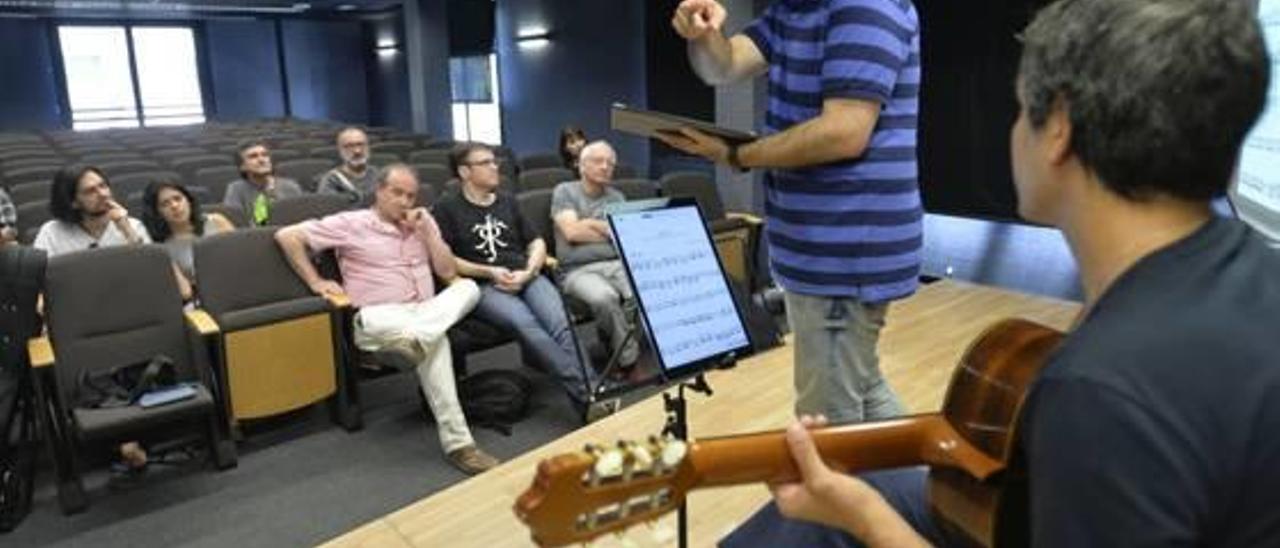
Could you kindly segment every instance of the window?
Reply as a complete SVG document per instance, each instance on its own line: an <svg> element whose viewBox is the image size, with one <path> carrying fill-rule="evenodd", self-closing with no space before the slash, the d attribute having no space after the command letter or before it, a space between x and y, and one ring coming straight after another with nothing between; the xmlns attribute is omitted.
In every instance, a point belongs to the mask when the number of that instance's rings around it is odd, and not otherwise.
<svg viewBox="0 0 1280 548"><path fill-rule="evenodd" d="M133 127L199 123L205 121L192 29L184 27L62 26L58 29L74 130L115 127Z"/></svg>
<svg viewBox="0 0 1280 548"><path fill-rule="evenodd" d="M502 143L500 96L496 66L496 54L450 58L450 65L453 105L453 118L454 136L455 140L476 141L497 145Z"/></svg>

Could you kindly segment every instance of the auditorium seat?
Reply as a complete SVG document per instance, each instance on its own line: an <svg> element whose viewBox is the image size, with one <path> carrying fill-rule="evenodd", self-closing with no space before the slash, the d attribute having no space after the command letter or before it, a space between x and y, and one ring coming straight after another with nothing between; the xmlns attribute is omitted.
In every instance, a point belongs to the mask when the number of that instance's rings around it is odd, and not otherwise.
<svg viewBox="0 0 1280 548"><path fill-rule="evenodd" d="M102 153L87 154L78 158L76 163L93 166L112 163L132 161L150 161L139 152L108 152Z"/></svg>
<svg viewBox="0 0 1280 548"><path fill-rule="evenodd" d="M320 159L309 158L273 163L277 176L293 179L304 189L310 192L315 192L318 183L317 178L334 167L334 163Z"/></svg>
<svg viewBox="0 0 1280 548"><path fill-rule="evenodd" d="M33 243L38 231L43 224L52 219L52 215L49 209L49 200L45 199L31 201L17 206L16 210L18 219L16 227L20 243L29 244Z"/></svg>
<svg viewBox="0 0 1280 548"><path fill-rule="evenodd" d="M98 165L97 167L104 172L109 179L113 179L116 177L127 174L154 171L161 169L160 163L152 160L124 160L122 161L110 162Z"/></svg>
<svg viewBox="0 0 1280 548"><path fill-rule="evenodd" d="M418 150L408 153L407 161L412 164L434 164L449 167L450 149L425 149L423 150Z"/></svg>
<svg viewBox="0 0 1280 548"><path fill-rule="evenodd" d="M650 199L658 197L660 192L660 188L656 182L650 179L630 178L614 179L609 185L623 193L627 200L637 200Z"/></svg>
<svg viewBox="0 0 1280 548"><path fill-rule="evenodd" d="M46 201L50 198L50 191L52 184L52 180L39 180L12 185L9 190L9 195L15 206L19 206L30 202L43 200Z"/></svg>
<svg viewBox="0 0 1280 548"><path fill-rule="evenodd" d="M168 159L169 168L182 174L185 180L194 182L196 179L196 171L202 168L228 166L231 162L229 157L222 155L216 155L205 153L199 155L176 157Z"/></svg>
<svg viewBox="0 0 1280 548"><path fill-rule="evenodd" d="M361 428L360 412L353 386L340 324L349 305L342 301L315 296L294 272L274 241L275 226L232 231L203 238L194 243L194 259L200 282L198 288L201 307L209 313L221 330L223 341L217 372L227 389L227 406L232 421L268 418L329 400L332 420L350 431Z"/></svg>
<svg viewBox="0 0 1280 548"><path fill-rule="evenodd" d="M216 213L221 215L230 221L237 229L249 227L250 223L246 213L241 209L227 206L219 202L214 203L201 204L202 211L206 213Z"/></svg>
<svg viewBox="0 0 1280 548"><path fill-rule="evenodd" d="M52 415L54 426L49 433L54 450L59 502L65 514L83 510L88 503L80 476L80 458L86 448L110 446L133 440L149 442L203 432L211 460L219 470L236 466L237 458L220 403L221 390L210 371L210 358L217 352L215 334L197 313L186 317L168 254L157 246L122 246L62 255L50 260L47 271L44 303L52 361L53 376ZM78 395L83 393L83 376L105 374L119 367L145 363L162 356L172 362L178 381L192 383L197 393L192 398L146 410L138 405L115 408L77 407Z"/></svg>
<svg viewBox="0 0 1280 548"><path fill-rule="evenodd" d="M305 194L300 196L281 199L272 204L270 217L266 224L273 226L285 226L311 219L319 218L357 207L348 196L337 194Z"/></svg>
<svg viewBox="0 0 1280 548"><path fill-rule="evenodd" d="M546 153L540 153L524 156L519 161L519 167L521 172L537 169L552 168L563 168L564 164L559 154L548 152Z"/></svg>
<svg viewBox="0 0 1280 548"><path fill-rule="evenodd" d="M403 163L403 160L400 155L383 152L375 152L369 156L368 161L369 164L380 168L395 163ZM337 161L333 164L336 165Z"/></svg>
<svg viewBox="0 0 1280 548"><path fill-rule="evenodd" d="M426 164L415 164L412 166L417 173L418 179L421 184L429 184L437 188L443 188L448 181L453 178L453 175L446 166L428 163Z"/></svg>
<svg viewBox="0 0 1280 548"><path fill-rule="evenodd" d="M225 196L226 188L233 182L242 178L237 166L222 165L224 166L200 168L195 170L194 185L203 187L208 190L211 202L221 202Z"/></svg>
<svg viewBox="0 0 1280 548"><path fill-rule="evenodd" d="M5 168L3 175L4 180L15 183L26 181L47 180L52 181L54 175L62 168L64 164L56 163L49 164L29 165L27 167Z"/></svg>
<svg viewBox="0 0 1280 548"><path fill-rule="evenodd" d="M520 192L545 189L552 189L561 182L571 181L577 178L573 172L562 167L549 167L547 168L539 168L522 171L519 176L519 186Z"/></svg>
<svg viewBox="0 0 1280 548"><path fill-rule="evenodd" d="M181 174L173 171L157 170L132 173L116 176L109 176L113 195L118 200L124 200L143 193L147 186L154 182L161 181L171 181L187 186ZM200 196L195 196L196 200L208 201L207 189L201 187ZM130 212L136 215L141 212ZM190 185L189 190L196 186Z"/></svg>

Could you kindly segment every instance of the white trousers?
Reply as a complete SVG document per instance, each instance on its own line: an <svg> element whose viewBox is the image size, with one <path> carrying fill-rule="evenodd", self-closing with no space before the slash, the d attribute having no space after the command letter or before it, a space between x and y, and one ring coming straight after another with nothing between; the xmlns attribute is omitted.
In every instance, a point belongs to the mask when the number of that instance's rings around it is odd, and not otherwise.
<svg viewBox="0 0 1280 548"><path fill-rule="evenodd" d="M429 300L411 303L375 305L362 308L355 317L354 339L357 346L366 351L393 351L405 354L417 363L416 371L424 394L436 420L441 445L446 453L473 444L473 439L461 407L456 387L449 341L445 335L446 331L470 312L479 300L480 290L475 282L464 279L456 282Z"/></svg>

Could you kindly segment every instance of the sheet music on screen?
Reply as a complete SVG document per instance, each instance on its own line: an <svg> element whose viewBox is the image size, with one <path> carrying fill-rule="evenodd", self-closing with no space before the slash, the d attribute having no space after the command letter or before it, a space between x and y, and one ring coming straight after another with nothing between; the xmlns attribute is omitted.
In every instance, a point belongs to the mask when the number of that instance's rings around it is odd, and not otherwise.
<svg viewBox="0 0 1280 548"><path fill-rule="evenodd" d="M749 339L702 219L694 205L616 213L610 217L617 244L627 265L651 334L663 365L668 371L749 345Z"/></svg>
<svg viewBox="0 0 1280 548"><path fill-rule="evenodd" d="M1264 112L1244 141L1240 155L1236 179L1232 186L1232 198L1242 219L1273 240L1280 241L1280 0L1261 0L1258 4L1258 14L1263 29L1272 67L1272 75Z"/></svg>

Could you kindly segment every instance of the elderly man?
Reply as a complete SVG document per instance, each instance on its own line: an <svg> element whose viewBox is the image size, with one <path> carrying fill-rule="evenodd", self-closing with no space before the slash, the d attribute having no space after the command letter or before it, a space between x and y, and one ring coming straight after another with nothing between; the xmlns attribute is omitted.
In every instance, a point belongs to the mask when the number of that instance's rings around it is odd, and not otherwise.
<svg viewBox="0 0 1280 548"><path fill-rule="evenodd" d="M336 138L336 144L342 164L325 173L320 179L317 189L317 193L329 193L347 196L353 202L366 206L371 204L374 197L378 171L377 167L369 165L369 144L367 134L358 127L350 126L338 131Z"/></svg>
<svg viewBox="0 0 1280 548"><path fill-rule="evenodd" d="M630 326L627 310L634 306L632 293L625 271L614 247L605 214L606 206L625 201L624 194L610 187L617 154L606 141L596 141L584 146L579 155L579 180L560 183L553 191L551 214L556 230L557 256L566 272L563 283L566 293L582 300L590 306L602 333L623 370L632 369L639 357L638 338L627 336Z"/></svg>
<svg viewBox="0 0 1280 548"><path fill-rule="evenodd" d="M497 159L489 146L476 143L464 143L456 146L451 156L451 165L462 183L458 192L450 193L433 208L444 236L458 258L458 269L461 274L479 281L482 288L475 314L482 319L514 333L524 349L530 354L561 383L578 415L585 420L588 402L588 381L594 378L593 370L583 367L558 291L552 282L540 273L547 255L545 242L525 220L514 197L498 190L500 179Z"/></svg>
<svg viewBox="0 0 1280 548"><path fill-rule="evenodd" d="M227 187L223 202L227 206L242 210L254 225L263 225L269 220L271 204L276 200L303 195L303 191L295 181L275 176L269 148L266 142L261 140L248 140L239 144L234 156L242 178L233 182Z"/></svg>
<svg viewBox="0 0 1280 548"><path fill-rule="evenodd" d="M443 239L434 218L423 208L414 206L419 186L412 167L394 163L380 174L372 207L360 210L348 211L282 228L275 237L295 271L316 295L346 294L359 309L354 320L356 345L367 351L395 350L406 354L419 364L416 369L423 392L437 422L439 438L449 462L467 474L476 474L498 465L498 461L475 446L458 398L446 330L472 310L481 294L475 282L457 277L455 257ZM308 256L308 251L330 250L336 251L344 286L320 276ZM449 285L436 295L433 274Z"/></svg>

